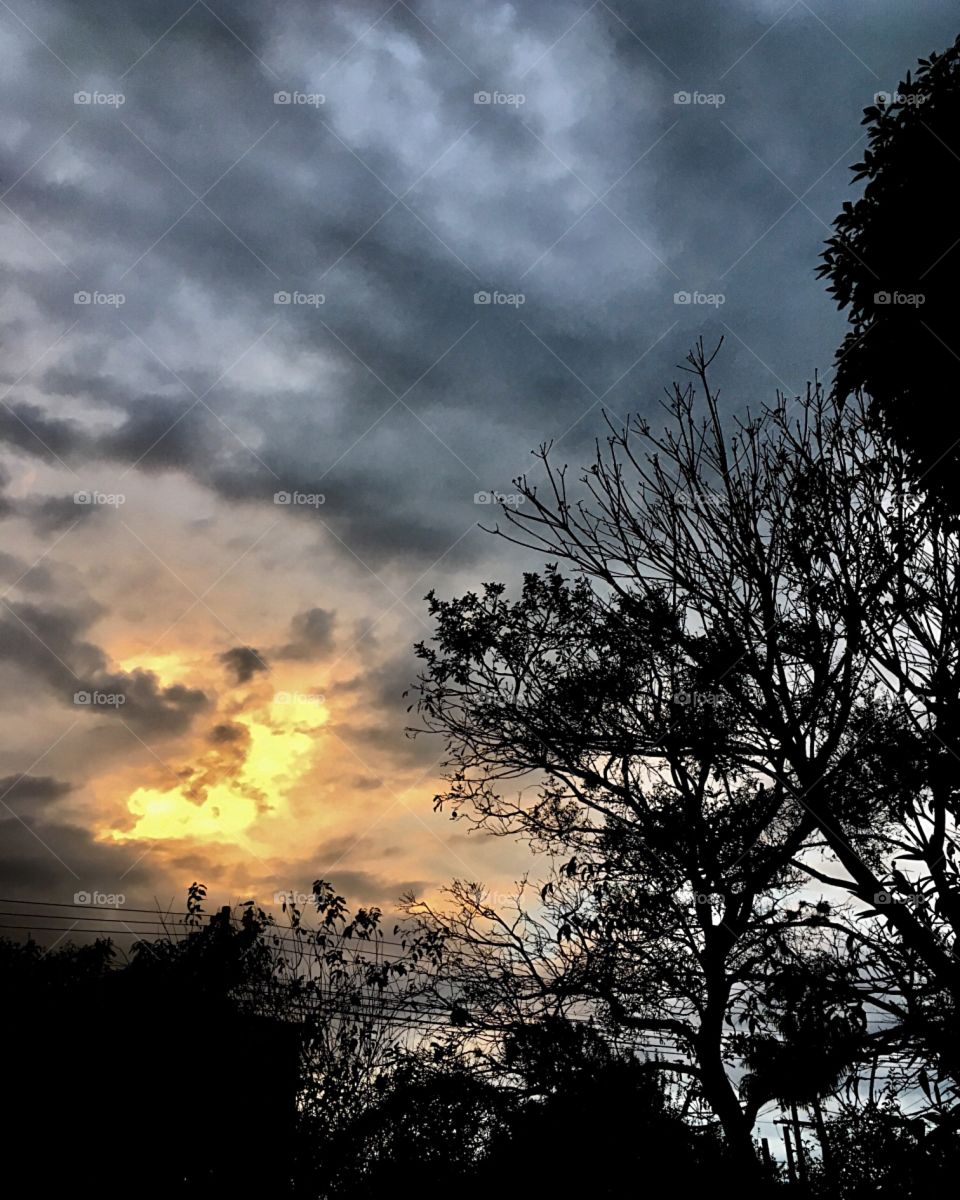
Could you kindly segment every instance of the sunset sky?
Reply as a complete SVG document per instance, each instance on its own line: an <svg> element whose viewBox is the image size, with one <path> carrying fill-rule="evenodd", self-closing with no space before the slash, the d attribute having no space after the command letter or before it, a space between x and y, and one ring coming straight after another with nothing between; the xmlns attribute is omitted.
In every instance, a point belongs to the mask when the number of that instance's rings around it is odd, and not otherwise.
<svg viewBox="0 0 960 1200"><path fill-rule="evenodd" d="M432 810L443 746L403 736L415 641L429 636L424 593L451 594L539 566L477 528L496 516L475 494L506 491L543 440L574 466L587 461L607 412L652 414L693 339L727 337L718 372L729 406L755 405L828 369L843 326L813 270L861 149L860 111L920 56L951 43L957 14L952 3L828 0L501 3L205 0L0 0L0 232L2 351L0 362L0 705L0 890L4 896L68 901L81 889L165 902L199 878L221 902L333 881L352 901L391 904L404 889L428 894L455 875L504 891L528 863L520 847L476 835Z"/></svg>

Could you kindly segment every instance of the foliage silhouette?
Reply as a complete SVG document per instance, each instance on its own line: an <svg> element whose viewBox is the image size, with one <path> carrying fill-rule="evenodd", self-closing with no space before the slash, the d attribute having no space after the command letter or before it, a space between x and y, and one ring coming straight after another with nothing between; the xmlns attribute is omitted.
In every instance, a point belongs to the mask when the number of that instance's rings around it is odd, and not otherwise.
<svg viewBox="0 0 960 1200"><path fill-rule="evenodd" d="M316 1154L331 1129L354 1119L404 1033L397 1015L415 986L417 963L411 958L391 964L383 957L379 912L361 909L351 916L331 886L318 880L312 898L319 925L310 930L293 908L285 931L252 901L205 916L203 885L190 888L186 921L168 937L138 941L124 960L108 941L44 950L35 943L0 942L6 1082L2 1116L7 1135L25 1156L43 1163L43 1180L51 1189L102 1184L103 1162L90 1152L108 1136L110 1168L141 1194L152 1196L234 1196L261 1190L277 1194L317 1194ZM57 1156L46 1154L51 1103L60 1114ZM164 1144L145 1170L144 1146ZM268 1137L285 1145L282 1154L265 1148L261 1139Z"/></svg>
<svg viewBox="0 0 960 1200"><path fill-rule="evenodd" d="M819 267L840 307L849 307L850 329L837 353L837 386L841 395L861 389L872 399L872 413L879 428L893 437L908 454L913 478L924 488L930 488L957 514L960 504L956 480L960 456L960 412L937 399L956 375L960 352L955 319L957 260L956 196L960 187L960 39L946 51L921 61L915 75L908 74L895 95L864 110L869 142L862 161L854 165L855 180L867 180L860 200L844 203Z"/></svg>
<svg viewBox="0 0 960 1200"><path fill-rule="evenodd" d="M539 452L546 484L515 481L527 504L504 512L503 536L548 558L544 574L526 576L520 597L511 603L498 583L449 602L430 596L436 636L420 646L419 727L445 738L449 786L436 802L495 833L521 836L562 863L541 897L555 926L544 937L530 914L499 934L500 967L489 958L498 919L460 887L459 941L484 951L453 971L469 1002L525 975L524 948L532 956L532 993L590 1003L613 1029L666 1030L684 1042L690 1071L745 1179L758 1168L750 1134L760 1102L793 1096L812 1101L854 1067L882 1052L908 1080L931 1069L954 1101L960 1071L953 1032L960 982L954 947L960 924L954 773L960 705L958 537L930 504L905 501L909 464L897 447L874 435L865 402L828 394L815 383L804 396L725 423L708 375L712 358L699 345L687 361L700 389L675 389L664 435L638 420L612 434L582 478L580 498L546 446ZM818 1019L783 1008L787 983L806 1007L832 998ZM790 1081L776 1077L816 1053L824 1069ZM800 886L829 888L834 897L786 903ZM450 925L450 914L420 909L426 928ZM884 1016L883 1030L865 1020L863 1005ZM563 942L570 959L555 976ZM725 1030L740 1025L754 1042ZM752 1066L737 1096L737 1076Z"/></svg>

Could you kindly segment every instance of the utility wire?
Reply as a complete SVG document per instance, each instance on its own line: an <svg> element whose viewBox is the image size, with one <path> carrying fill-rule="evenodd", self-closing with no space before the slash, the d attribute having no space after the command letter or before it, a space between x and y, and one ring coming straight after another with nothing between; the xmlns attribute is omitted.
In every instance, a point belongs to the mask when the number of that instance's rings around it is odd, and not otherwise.
<svg viewBox="0 0 960 1200"><path fill-rule="evenodd" d="M208 917L215 914L206 911L199 914L173 910L150 909L119 906L59 902L35 899L25 900L0 897L0 904L33 905L47 907L101 911L113 913L128 913L151 914L157 921L171 917ZM364 938L352 934L352 940L404 948L404 942L382 938ZM301 927L306 930L306 926Z"/></svg>

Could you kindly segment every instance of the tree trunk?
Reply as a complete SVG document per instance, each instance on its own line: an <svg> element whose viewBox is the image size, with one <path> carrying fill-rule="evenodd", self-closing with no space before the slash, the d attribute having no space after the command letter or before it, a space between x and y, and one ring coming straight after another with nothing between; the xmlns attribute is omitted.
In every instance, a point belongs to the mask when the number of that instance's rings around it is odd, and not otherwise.
<svg viewBox="0 0 960 1200"><path fill-rule="evenodd" d="M728 1149L742 1182L758 1183L761 1175L761 1166L752 1138L752 1126L740 1103L728 1076L720 1052L721 1027L713 1028L712 1020L709 1027L702 1027L698 1040L698 1063L704 1097L720 1122Z"/></svg>

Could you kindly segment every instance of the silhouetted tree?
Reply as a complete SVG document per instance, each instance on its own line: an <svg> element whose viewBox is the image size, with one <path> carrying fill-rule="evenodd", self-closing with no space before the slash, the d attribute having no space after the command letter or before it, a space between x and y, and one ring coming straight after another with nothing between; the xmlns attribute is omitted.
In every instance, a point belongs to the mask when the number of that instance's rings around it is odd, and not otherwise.
<svg viewBox="0 0 960 1200"><path fill-rule="evenodd" d="M864 110L869 142L862 161L853 167L856 180L866 179L862 198L844 204L820 266L840 307L849 307L850 330L837 353L837 385L841 394L861 389L872 399L871 412L879 428L894 437L908 454L913 477L936 492L957 513L960 497L956 481L960 457L960 409L949 398L960 363L960 346L955 315L959 254L955 199L960 189L960 39L944 53L921 61L916 74L900 83L897 94Z"/></svg>
<svg viewBox="0 0 960 1200"><path fill-rule="evenodd" d="M656 436L642 420L613 433L582 480L586 496L576 501L543 447L544 487L517 480L528 504L505 512L508 539L570 566L581 578L569 584L555 567L526 577L521 598L509 604L501 584L447 603L430 595L437 636L418 650L424 662L418 705L424 728L444 735L449 753L449 788L437 801L499 833L521 834L551 853L574 852L565 870L587 885L598 870L604 887L596 945L617 926L636 932L635 960L656 963L642 990L610 991L623 1019L650 1020L652 1007L669 1005L678 971L693 971L705 989L691 1011L703 1092L746 1167L750 1160L749 1111L736 1102L723 1055L723 1023L738 999L728 967L745 948L762 988L774 920L758 929L778 893L796 884L792 871L850 894L862 921L836 922L850 938L882 927L914 968L899 975L901 1009L933 991L940 1012L955 1012L960 982L953 950L957 930L956 795L952 785L959 692L956 543L928 505L908 503L904 456L872 436L863 402L828 395L818 386L725 428L707 374L711 359L699 347L688 360L704 394L705 417L696 417L694 388L675 389L667 432ZM687 897L689 917L672 925L677 899ZM828 912L803 918L829 927Z"/></svg>
<svg viewBox="0 0 960 1200"><path fill-rule="evenodd" d="M262 937L274 957L278 986L267 992L262 986L250 999L255 1008L297 1022L300 1040L300 1074L297 1093L296 1158L300 1187L323 1193L335 1187L367 1186L367 1174L350 1175L351 1146L356 1149L358 1132L372 1110L378 1107L404 1059L403 1053L426 1035L417 1022L431 1017L424 1000L436 952L425 943L404 953L386 945L379 908L348 909L346 901L326 880L315 881L310 903L312 923L295 903L283 904L288 928L270 922Z"/></svg>
<svg viewBox="0 0 960 1200"><path fill-rule="evenodd" d="M139 943L125 963L107 941L84 947L60 946L48 953L32 942L23 947L0 946L4 982L0 1014L4 1037L4 1135L46 1193L101 1187L113 1172L141 1195L152 1197L229 1193L244 1185L286 1193L289 1165L252 1153L243 1131L252 1114L244 1096L271 1096L271 1120L284 1129L295 1119L298 1043L295 1030L245 1010L234 998L238 990L251 987L267 960L256 952L258 934L251 919L232 924L220 914L182 938Z"/></svg>
<svg viewBox="0 0 960 1200"><path fill-rule="evenodd" d="M559 1019L522 1025L506 1034L494 1056L434 1042L415 1053L399 1054L396 1069L382 1078L379 1095L328 1147L329 1194L341 1200L366 1200L398 1186L415 1186L430 1195L451 1193L473 1200L507 1189L513 1194L535 1189L571 1194L586 1189L599 1196L622 1195L624 1176L668 1177L677 1189L706 1187L719 1171L732 1169L717 1138L688 1128L677 1111L671 1109L643 1062L616 1050L596 1031Z"/></svg>
<svg viewBox="0 0 960 1200"><path fill-rule="evenodd" d="M622 840L609 847L600 837L595 852L582 841L576 862L567 861L536 895L529 886L520 888L515 904L492 907L481 887L454 881L442 904L408 903L407 910L420 930L443 941L433 992L436 1005L447 1008L455 1027L448 1036L463 1046L483 1046L499 1064L509 1064L517 1047L539 1047L543 1075L552 1070L562 1075L567 1056L583 1062L584 1046L571 1039L574 1032L609 1055L611 1045L622 1053L637 1048L650 1054L641 1071L668 1080L673 1095L685 1097L684 1110L709 1122L722 1119L733 1143L739 1138L750 1169L757 1169L749 1134L760 1106L777 1093L755 1089L738 1100L734 1078L743 1056L724 1031L747 1013L746 1002L768 974L767 961L773 941L793 942L812 917L790 909L784 899L765 892L731 930L714 935L724 912L722 895L693 894L680 869L670 872L687 847L711 848L707 839L657 850L663 864L657 872L648 861L626 853ZM523 1039L527 1029L536 1037L530 1044ZM745 871L757 873L756 860Z"/></svg>
<svg viewBox="0 0 960 1200"><path fill-rule="evenodd" d="M288 906L284 925L250 901L206 915L203 884L190 888L186 921L169 924L169 935L137 941L125 959L108 940L85 946L61 945L48 952L32 941L21 945L0 940L0 1025L4 1032L5 1087L0 1115L9 1144L15 1146L46 1191L99 1184L107 1169L95 1148L105 1145L110 1169L143 1196L238 1196L250 1191L317 1196L330 1178L331 1141L380 1100L382 1085L396 1071L397 1051L423 1035L411 1028L419 966L415 955L386 954L378 909L347 910L346 901L322 880L313 889L314 924L307 924L298 908ZM151 1144L164 1140L162 1155ZM58 1154L47 1153L54 1137Z"/></svg>
<svg viewBox="0 0 960 1200"><path fill-rule="evenodd" d="M459 1058L444 1053L439 1045L420 1053L398 1053L392 1069L381 1075L373 1092L355 1110L353 1119L340 1125L323 1146L324 1193L339 1200L375 1200L392 1191L417 1191L429 1195L481 1196L477 1175L488 1154L492 1138L503 1123L513 1101L512 1096L472 1070Z"/></svg>
<svg viewBox="0 0 960 1200"><path fill-rule="evenodd" d="M955 1187L957 1170L960 1165L960 1143L954 1130L932 1129L921 1119L905 1115L891 1095L886 1093L879 1098L863 1103L846 1104L827 1124L827 1132L834 1151L834 1177L829 1186L823 1185L815 1191L829 1200L925 1200Z"/></svg>
<svg viewBox="0 0 960 1200"><path fill-rule="evenodd" d="M696 1130L685 1124L678 1109L668 1103L659 1081L634 1054L614 1047L596 1030L560 1019L519 1027L505 1040L501 1065L513 1075L524 1098L512 1108L493 1139L481 1179L487 1183L486 1195L496 1179L508 1179L521 1194L537 1188L562 1194L623 1195L624 1179L665 1178L679 1195L694 1194L712 1186L719 1175L733 1173L735 1167L725 1154L721 1139L706 1129Z"/></svg>

